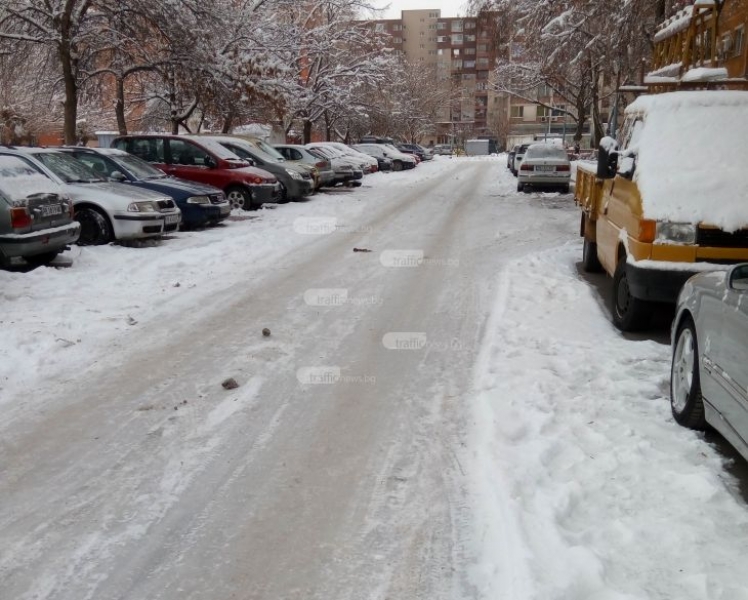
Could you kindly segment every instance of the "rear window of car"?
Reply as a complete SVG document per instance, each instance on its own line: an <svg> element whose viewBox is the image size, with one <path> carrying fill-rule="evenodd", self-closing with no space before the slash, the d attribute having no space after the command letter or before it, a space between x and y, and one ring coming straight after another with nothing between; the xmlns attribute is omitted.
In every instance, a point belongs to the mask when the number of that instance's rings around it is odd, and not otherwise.
<svg viewBox="0 0 748 600"><path fill-rule="evenodd" d="M542 144L536 144L528 147L525 155L526 159L556 159L565 160L567 159L567 155L564 149L558 146Z"/></svg>
<svg viewBox="0 0 748 600"><path fill-rule="evenodd" d="M40 172L37 168L22 158L8 155L0 155L0 196L9 202L22 200L31 195L41 193L59 193L58 185Z"/></svg>

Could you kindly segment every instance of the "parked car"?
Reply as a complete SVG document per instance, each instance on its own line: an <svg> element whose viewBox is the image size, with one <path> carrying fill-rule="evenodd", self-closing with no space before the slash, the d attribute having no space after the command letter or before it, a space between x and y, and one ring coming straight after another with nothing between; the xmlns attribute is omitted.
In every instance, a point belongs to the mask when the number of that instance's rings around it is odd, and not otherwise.
<svg viewBox="0 0 748 600"><path fill-rule="evenodd" d="M74 206L74 216L81 226L80 234L77 243L81 245L92 245L105 244L115 240L128 240L154 238L178 229L181 218L180 210L172 199L164 194L119 183L106 181L71 155L58 149L13 147L15 148L0 148L0 155L19 157L36 170L42 173L61 186L63 192L72 198Z"/></svg>
<svg viewBox="0 0 748 600"><path fill-rule="evenodd" d="M672 414L679 424L693 429L704 429L708 424L717 430L748 460L748 356L748 264L743 263L726 270L695 275L686 282L678 297L676 315L672 327L672 354L670 388Z"/></svg>
<svg viewBox="0 0 748 600"><path fill-rule="evenodd" d="M60 186L18 157L10 156L0 156L0 266L8 266L14 258L22 258L28 263L34 265L48 264L79 238L80 224L74 220L73 201L61 190Z"/></svg>
<svg viewBox="0 0 748 600"><path fill-rule="evenodd" d="M397 146L398 149L405 153L409 154L413 154L419 157L423 161L432 160L434 156L432 152L421 146L418 144L404 143Z"/></svg>
<svg viewBox="0 0 748 600"><path fill-rule="evenodd" d="M532 144L521 144L517 149L515 153L513 161L511 170L514 175L518 176L519 169L524 158L527 148Z"/></svg>
<svg viewBox="0 0 748 600"><path fill-rule="evenodd" d="M340 156L329 148L319 147L311 147L307 146L307 150L313 155L330 161L335 175L332 185L336 185L341 184L347 187L360 187L363 176L363 170L355 165L359 163Z"/></svg>
<svg viewBox="0 0 748 600"><path fill-rule="evenodd" d="M213 136L209 138L216 141L229 150L254 166L258 166L274 175L281 185L281 197L284 202L301 200L313 193L314 189L314 183L311 173L307 170L286 162L282 155L275 152L276 156L272 156L261 149L252 142L244 138L228 136Z"/></svg>
<svg viewBox="0 0 748 600"><path fill-rule="evenodd" d="M542 142L528 146L518 173L518 191L526 192L532 189L556 189L564 193L568 193L570 188L570 181L571 169L568 157L563 147L555 144Z"/></svg>
<svg viewBox="0 0 748 600"><path fill-rule="evenodd" d="M342 155L350 156L363 162L369 166L369 169L364 168L364 173L372 173L378 171L379 163L376 158L372 157L367 154L360 152L345 144L337 142L324 142L324 144L338 150Z"/></svg>
<svg viewBox="0 0 748 600"><path fill-rule="evenodd" d="M137 188L147 189L167 195L172 198L182 213L182 226L187 228L218 224L229 216L231 207L223 192L215 187L172 177L148 163L124 151L112 148L102 149L73 147L64 149L97 174L112 181L129 184Z"/></svg>
<svg viewBox="0 0 748 600"><path fill-rule="evenodd" d="M375 151L367 149L367 145L357 144L352 147L361 153L369 155L378 161L378 166L380 171L388 171L393 170L393 162L390 158L386 157L384 152L380 147Z"/></svg>
<svg viewBox="0 0 748 600"><path fill-rule="evenodd" d="M436 155L441 155L452 156L453 152L452 146L448 144L436 144L433 149L433 153Z"/></svg>
<svg viewBox="0 0 748 600"><path fill-rule="evenodd" d="M344 153L337 149L326 143L312 143L307 145L307 148L320 152L327 157L333 159L337 159L351 165L356 170L360 170L363 174L369 172L370 162L370 157L358 156L353 156L347 153Z"/></svg>
<svg viewBox="0 0 748 600"><path fill-rule="evenodd" d="M334 185L335 175L330 161L325 158L321 158L310 153L308 149L301 145L285 144L273 146L286 160L295 164L300 164L308 167L314 169L312 173L316 180L316 189L330 185Z"/></svg>
<svg viewBox="0 0 748 600"><path fill-rule="evenodd" d="M513 170L513 165L515 156L520 146L519 145L515 145L507 154L507 168L511 170L512 168Z"/></svg>
<svg viewBox="0 0 748 600"><path fill-rule="evenodd" d="M274 203L281 199L281 189L276 178L267 171L249 165L246 161L216 142L208 139L166 134L150 134L148 135L132 135L115 138L112 143L113 147L126 151L152 164L172 176L210 185L223 190L233 208L248 210L258 208L265 203Z"/></svg>
<svg viewBox="0 0 748 600"><path fill-rule="evenodd" d="M415 157L401 152L392 146L387 144L375 144L364 143L356 145L356 149L376 157L381 156L392 161L392 167L394 171L398 171L415 168L417 164Z"/></svg>
<svg viewBox="0 0 748 600"><path fill-rule="evenodd" d="M360 139L360 144L388 144L393 145L396 143L394 139L390 137L384 137L368 135L364 136Z"/></svg>

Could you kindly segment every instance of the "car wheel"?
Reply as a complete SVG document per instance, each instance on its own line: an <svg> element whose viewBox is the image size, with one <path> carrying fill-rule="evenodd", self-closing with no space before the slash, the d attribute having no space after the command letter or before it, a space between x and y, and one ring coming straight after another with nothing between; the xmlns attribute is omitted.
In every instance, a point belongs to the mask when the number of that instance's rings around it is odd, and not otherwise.
<svg viewBox="0 0 748 600"><path fill-rule="evenodd" d="M694 323L691 318L687 316L678 328L671 366L670 389L672 413L675 419L680 425L694 429L704 429L706 425L700 381L698 345Z"/></svg>
<svg viewBox="0 0 748 600"><path fill-rule="evenodd" d="M51 251L46 253L29 256L23 258L29 265L36 266L49 265L60 253L60 251Z"/></svg>
<svg viewBox="0 0 748 600"><path fill-rule="evenodd" d="M280 204L288 203L290 201L295 199L289 197L288 191L286 187L283 183L279 181L280 189L280 196L278 202Z"/></svg>
<svg viewBox="0 0 748 600"><path fill-rule="evenodd" d="M625 256L620 259L615 272L613 280L612 315L614 325L623 332L637 331L643 327L649 315L648 308L649 302L636 298L631 294L626 269L626 260Z"/></svg>
<svg viewBox="0 0 748 600"><path fill-rule="evenodd" d="M79 222L81 226L80 234L77 243L79 245L101 245L106 244L112 241L113 237L112 229L106 216L99 210L93 207L84 207L75 210L75 220Z"/></svg>
<svg viewBox="0 0 748 600"><path fill-rule="evenodd" d="M583 248L582 267L585 272L592 273L602 272L602 267L599 261L596 242L588 241L585 237L583 244Z"/></svg>
<svg viewBox="0 0 748 600"><path fill-rule="evenodd" d="M233 209L241 209L247 211L252 209L252 200L250 191L240 186L232 186L226 190L226 196Z"/></svg>
<svg viewBox="0 0 748 600"><path fill-rule="evenodd" d="M403 164L402 162L398 160L393 163L393 170L396 171L402 171L403 169Z"/></svg>

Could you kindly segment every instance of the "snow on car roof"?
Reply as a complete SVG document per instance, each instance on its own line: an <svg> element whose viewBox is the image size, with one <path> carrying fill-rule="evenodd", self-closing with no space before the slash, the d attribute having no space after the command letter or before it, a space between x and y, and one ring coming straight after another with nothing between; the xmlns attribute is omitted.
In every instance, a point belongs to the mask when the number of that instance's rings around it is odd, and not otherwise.
<svg viewBox="0 0 748 600"><path fill-rule="evenodd" d="M0 156L0 193L11 201L22 200L30 195L42 193L60 193L59 185L35 169L24 160L17 156Z"/></svg>
<svg viewBox="0 0 748 600"><path fill-rule="evenodd" d="M640 97L626 109L627 114L645 114L645 123L637 147L628 149L637 153L637 165L634 177L642 196L644 215L649 219L688 223L707 223L731 232L748 226L748 171L744 163L748 148L748 92L734 91L687 91Z"/></svg>

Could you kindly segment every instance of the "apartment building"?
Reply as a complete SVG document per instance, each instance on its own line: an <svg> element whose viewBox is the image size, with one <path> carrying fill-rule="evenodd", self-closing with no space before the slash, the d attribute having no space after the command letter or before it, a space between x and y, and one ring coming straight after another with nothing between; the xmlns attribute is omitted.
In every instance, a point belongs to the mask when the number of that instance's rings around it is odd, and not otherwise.
<svg viewBox="0 0 748 600"><path fill-rule="evenodd" d="M501 125L506 119L506 108L503 97L491 90L490 82L499 51L497 28L498 12L486 11L475 17L443 18L439 9L402 11L400 19L378 20L371 23L375 30L390 36L392 49L402 53L410 63L433 69L440 84L445 89L445 100L431 134L422 142L447 143L477 136L498 137Z"/></svg>

